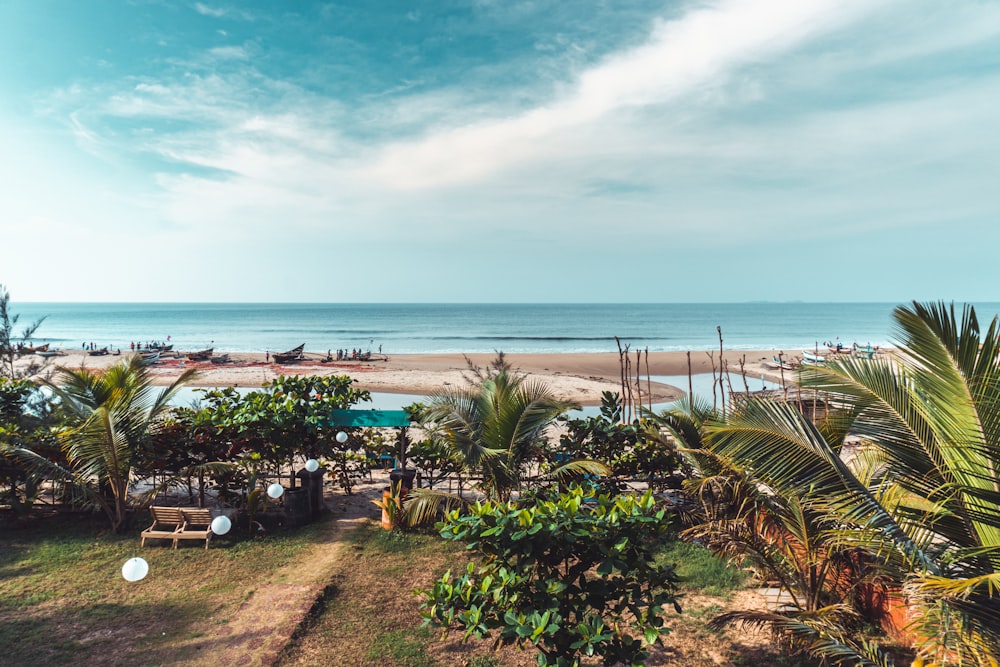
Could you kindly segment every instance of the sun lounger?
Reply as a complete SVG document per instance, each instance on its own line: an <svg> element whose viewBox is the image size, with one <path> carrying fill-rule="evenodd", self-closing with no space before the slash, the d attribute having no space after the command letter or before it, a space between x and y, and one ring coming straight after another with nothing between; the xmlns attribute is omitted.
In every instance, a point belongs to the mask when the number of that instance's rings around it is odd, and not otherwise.
<svg viewBox="0 0 1000 667"><path fill-rule="evenodd" d="M153 520L152 525L141 533L141 546L144 547L146 539L171 539L173 548L177 549L178 541L182 539L204 539L207 550L212 535L211 524L213 518L210 509L167 507L151 506L150 510Z"/></svg>

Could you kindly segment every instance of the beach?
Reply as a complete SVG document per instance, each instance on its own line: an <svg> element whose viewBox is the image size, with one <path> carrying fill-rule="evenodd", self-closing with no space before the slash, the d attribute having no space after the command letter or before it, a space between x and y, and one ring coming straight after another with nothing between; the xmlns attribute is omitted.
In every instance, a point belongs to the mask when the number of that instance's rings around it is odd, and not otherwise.
<svg viewBox="0 0 1000 667"><path fill-rule="evenodd" d="M197 368L199 376L189 385L204 387L259 387L281 375L347 375L353 379L356 387L375 392L427 395L446 389L468 386L469 362L484 368L495 359L495 353L395 354L383 360L363 361L326 361L326 354L307 353L304 360L291 364L278 364L258 353L229 353L229 363L191 362L182 353L170 351L149 368L155 384L168 386L186 369ZM559 397L585 405L599 405L602 391L621 391L623 377L618 353L528 353L505 355L513 368L533 379L545 382ZM693 374L707 374L713 371L713 361L705 351L683 352L651 352L638 358L634 352L630 356L633 392L636 375L667 376L685 376L690 369ZM772 382L780 382L780 374L764 367L763 362L777 355L774 350L725 351L725 357L729 372L739 375L741 359L747 376L753 378L765 376ZM92 356L82 350L70 350L49 360L46 372L59 367L101 369L120 361L132 353L125 349L118 355ZM662 403L675 400L686 394L686 388L642 380L640 389L643 403ZM719 365L719 351L713 353L716 370ZM796 351L784 357L790 360L801 353Z"/></svg>

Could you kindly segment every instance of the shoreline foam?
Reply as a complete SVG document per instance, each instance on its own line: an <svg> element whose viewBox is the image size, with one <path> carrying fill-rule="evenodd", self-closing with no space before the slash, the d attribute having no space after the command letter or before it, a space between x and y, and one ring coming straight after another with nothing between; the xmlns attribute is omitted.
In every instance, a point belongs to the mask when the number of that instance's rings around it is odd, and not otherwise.
<svg viewBox="0 0 1000 667"><path fill-rule="evenodd" d="M224 386L259 387L281 375L349 375L359 388L377 392L428 395L447 388L464 386L469 373L468 362L484 368L497 356L492 353L449 354L397 354L384 361L325 361L322 355L308 355L299 363L282 365L266 360L263 353L229 353L230 363L190 362L180 352L166 355L149 369L156 385L169 385L187 368L197 368L200 376L189 386L206 387ZM586 405L599 405L602 391L621 391L621 365L618 353L536 353L505 355L513 368L547 384L561 397ZM738 375L742 358L746 375L752 378L766 376L769 381L778 382L781 376L762 364L777 354L774 350L726 350L725 357L729 372ZM132 352L122 351L121 355L91 356L81 350L72 350L50 360L47 371L57 367L101 369L116 363ZM682 376L688 373L688 352L649 352L648 371L651 376ZM647 391L652 390L652 403L662 403L676 400L685 394L687 389L643 380L641 384L642 402L649 402ZM719 352L691 351L690 356L692 374L707 374L719 366ZM633 380L636 373L646 376L647 356L630 355ZM787 360L800 355L800 351L784 353Z"/></svg>

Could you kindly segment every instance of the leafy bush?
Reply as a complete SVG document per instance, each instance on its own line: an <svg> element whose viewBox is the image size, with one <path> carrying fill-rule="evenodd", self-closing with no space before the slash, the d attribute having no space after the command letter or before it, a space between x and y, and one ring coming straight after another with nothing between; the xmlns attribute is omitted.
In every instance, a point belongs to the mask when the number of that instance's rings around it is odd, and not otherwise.
<svg viewBox="0 0 1000 667"><path fill-rule="evenodd" d="M657 510L651 493L637 496L601 496L585 504L583 490L575 486L564 493L523 506L516 503L476 503L465 516L454 510L438 528L445 539L464 542L482 555L480 563L473 562L457 577L448 572L428 591L418 591L426 597L420 608L427 624L464 627L464 638L484 638L497 632L499 644L532 645L538 649L540 665L574 665L583 656L601 656L607 666L621 661L632 665L648 656L647 647L669 631L664 625L664 606L671 603L680 612L674 593L677 578L671 566L654 563L653 548L669 529L663 510Z"/></svg>

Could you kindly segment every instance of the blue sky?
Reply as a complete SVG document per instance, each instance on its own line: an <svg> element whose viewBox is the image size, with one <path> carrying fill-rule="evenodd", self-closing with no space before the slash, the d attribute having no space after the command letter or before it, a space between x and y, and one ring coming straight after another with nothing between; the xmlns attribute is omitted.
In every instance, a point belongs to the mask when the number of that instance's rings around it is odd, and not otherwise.
<svg viewBox="0 0 1000 667"><path fill-rule="evenodd" d="M629 301L650 302L785 300L825 301L996 300L1000 271L1000 3L969 0L720 0L713 2L626 0L248 2L4 0L0 5L0 276L15 301Z"/></svg>

